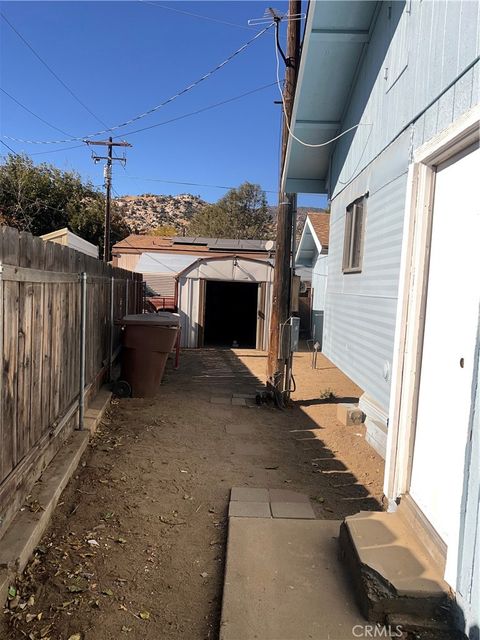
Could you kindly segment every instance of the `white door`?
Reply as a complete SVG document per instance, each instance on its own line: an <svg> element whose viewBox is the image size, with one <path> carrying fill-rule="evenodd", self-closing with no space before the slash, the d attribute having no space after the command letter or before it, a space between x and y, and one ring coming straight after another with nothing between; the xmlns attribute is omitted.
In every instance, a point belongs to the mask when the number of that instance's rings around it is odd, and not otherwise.
<svg viewBox="0 0 480 640"><path fill-rule="evenodd" d="M435 186L431 251L427 297L424 340L410 494L447 546L447 564L445 577L451 586L455 586L456 568L465 459L471 403L473 364L479 313L480 283L479 245L480 241L480 150L472 148L438 167Z"/></svg>

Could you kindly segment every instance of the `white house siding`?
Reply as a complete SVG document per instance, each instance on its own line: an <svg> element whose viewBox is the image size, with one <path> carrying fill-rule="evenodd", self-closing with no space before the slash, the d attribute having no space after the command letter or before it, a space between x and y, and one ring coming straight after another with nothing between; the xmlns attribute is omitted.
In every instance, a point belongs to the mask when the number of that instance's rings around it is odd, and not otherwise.
<svg viewBox="0 0 480 640"><path fill-rule="evenodd" d="M480 4L473 2L411 2L382 3L366 54L361 64L342 128L346 129L360 122L365 124L339 140L332 157L329 188L332 194L328 281L324 336L324 353L365 391L362 407L367 415L367 440L384 455L390 388L389 370L392 360L407 173L415 149L443 129L478 102L480 90L480 62L474 62L480 52ZM342 265L345 213L347 205L368 191L363 267L361 274L342 274ZM471 70L458 77L473 62Z"/></svg>

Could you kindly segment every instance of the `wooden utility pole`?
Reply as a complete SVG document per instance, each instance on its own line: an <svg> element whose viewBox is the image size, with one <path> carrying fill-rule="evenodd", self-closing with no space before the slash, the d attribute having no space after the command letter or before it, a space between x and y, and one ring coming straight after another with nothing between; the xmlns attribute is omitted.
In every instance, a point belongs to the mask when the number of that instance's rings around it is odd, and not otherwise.
<svg viewBox="0 0 480 640"><path fill-rule="evenodd" d="M288 21L285 83L283 93L284 108L283 113L282 147L280 167L280 187L278 199L278 205L275 262L268 361L267 386L274 392L277 399L283 402L285 387L285 371L288 364L289 356L287 345L288 328L286 324L290 316L291 272L293 259L292 252L293 223L296 210L296 194L283 192L281 183L289 135L287 124L291 121L300 54L300 21L293 19ZM300 15L301 2L297 0L290 0L288 16ZM278 37L279 21L274 18L276 22L277 36L277 43L280 48Z"/></svg>
<svg viewBox="0 0 480 640"><path fill-rule="evenodd" d="M104 171L106 194L104 229L104 240L103 261L107 263L110 258L110 239L111 217L111 199L112 177L112 169L113 161L119 161L126 164L126 157L119 158L113 157L113 147L132 147L130 143L124 141L114 142L111 136L107 141L92 141L86 140L87 145L98 145L107 147L107 156L103 156L91 155L95 163L106 160Z"/></svg>

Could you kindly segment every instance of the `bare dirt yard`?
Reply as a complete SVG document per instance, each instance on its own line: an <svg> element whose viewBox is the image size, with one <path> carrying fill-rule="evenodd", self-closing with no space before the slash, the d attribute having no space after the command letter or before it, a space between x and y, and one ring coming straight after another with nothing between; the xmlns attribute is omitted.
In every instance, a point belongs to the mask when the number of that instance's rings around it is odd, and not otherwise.
<svg viewBox="0 0 480 640"><path fill-rule="evenodd" d="M301 353L294 358L297 389L292 407L284 411L266 406L240 406L211 402L238 393L252 394L264 380L266 361L264 354L255 351L206 349L183 352L180 371L169 369L157 398L115 400L102 426L93 439L76 474L65 491L50 526L20 584L17 605L0 621L1 640L39 639L62 640L174 639L203 640L217 638L221 605L229 491L232 486L287 488L309 495L318 518L339 519L361 510L381 509L383 462L363 439L363 427L341 427L336 419L336 404L319 402L320 395L332 390L337 398L358 397L361 391L320 354L315 371L310 368L311 354Z"/></svg>

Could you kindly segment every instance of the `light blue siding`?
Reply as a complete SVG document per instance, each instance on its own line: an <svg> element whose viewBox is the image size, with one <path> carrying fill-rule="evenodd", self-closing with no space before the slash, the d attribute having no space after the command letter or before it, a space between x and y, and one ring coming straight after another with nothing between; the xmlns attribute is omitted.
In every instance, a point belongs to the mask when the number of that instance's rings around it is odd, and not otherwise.
<svg viewBox="0 0 480 640"><path fill-rule="evenodd" d="M317 254L312 271L312 286L313 290L312 313L312 338L320 343L323 348L323 337L324 315L326 300L326 290L328 266L328 254Z"/></svg>
<svg viewBox="0 0 480 640"><path fill-rule="evenodd" d="M426 2L410 1L403 2L382 3L367 51L358 74L356 84L343 123L344 130L358 123L364 123L356 131L340 139L333 154L330 187L333 197L376 157L413 121L415 147L422 144L479 101L479 62L460 78L461 73L480 55L480 3L470 1ZM423 113L433 100L434 104ZM456 86L447 89L452 82Z"/></svg>
<svg viewBox="0 0 480 640"><path fill-rule="evenodd" d="M328 277L324 334L324 350L327 356L350 376L387 415L390 383L388 372L392 357L408 167L416 149L477 103L479 96L479 62L458 79L463 70L480 54L480 2L413 2L382 3L367 51L363 59L345 116L343 130L359 122L368 123L340 139L332 155L330 178L330 190L332 194ZM360 274L342 274L345 211L348 204L368 191L363 268Z"/></svg>
<svg viewBox="0 0 480 640"><path fill-rule="evenodd" d="M378 158L333 200L331 210L329 257L329 272L327 285L324 336L324 353L359 385L368 396L387 414L390 388L390 373L392 363L401 251L410 143L410 135L407 131L395 141L384 155ZM361 273L343 274L342 269L345 212L347 205L360 195L367 192L363 261Z"/></svg>

